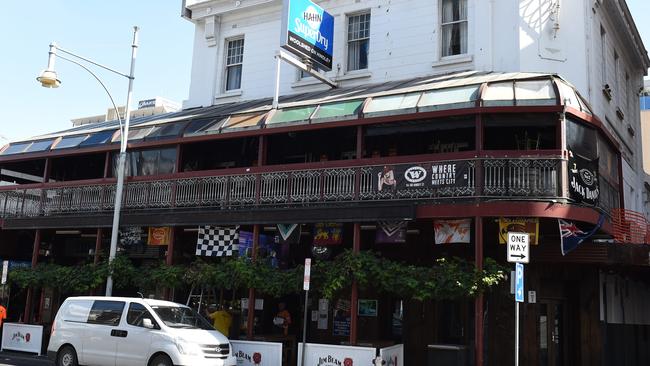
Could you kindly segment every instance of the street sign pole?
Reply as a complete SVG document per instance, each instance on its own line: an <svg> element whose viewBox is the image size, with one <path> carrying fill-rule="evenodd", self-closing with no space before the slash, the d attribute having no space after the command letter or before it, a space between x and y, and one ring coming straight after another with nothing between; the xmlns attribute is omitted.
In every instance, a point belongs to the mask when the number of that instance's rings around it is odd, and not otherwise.
<svg viewBox="0 0 650 366"><path fill-rule="evenodd" d="M301 353L300 366L304 366L305 352L306 336L308 316L308 296L310 285L310 276L311 258L305 258L303 290L305 290L305 302L304 309L303 330L302 351Z"/></svg>
<svg viewBox="0 0 650 366"><path fill-rule="evenodd" d="M520 263L516 263L515 266L515 366L519 366L519 328L520 330L519 321L519 303L523 301L524 295L524 285L523 287L524 279L524 266Z"/></svg>
<svg viewBox="0 0 650 366"><path fill-rule="evenodd" d="M519 303L524 301L524 267L523 263L529 263L530 252L529 251L530 242L528 233L508 232L507 239L507 261L515 264L515 366L519 366Z"/></svg>

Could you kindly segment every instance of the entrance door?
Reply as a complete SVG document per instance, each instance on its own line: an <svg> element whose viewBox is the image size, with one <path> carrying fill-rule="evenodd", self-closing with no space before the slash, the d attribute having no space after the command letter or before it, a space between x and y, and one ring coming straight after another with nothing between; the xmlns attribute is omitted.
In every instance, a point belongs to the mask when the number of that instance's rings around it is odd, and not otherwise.
<svg viewBox="0 0 650 366"><path fill-rule="evenodd" d="M539 365L544 366L562 366L567 365L566 360L566 346L567 342L566 335L566 305L564 301L560 300L548 300L544 299L539 301L538 325L537 323L539 344Z"/></svg>

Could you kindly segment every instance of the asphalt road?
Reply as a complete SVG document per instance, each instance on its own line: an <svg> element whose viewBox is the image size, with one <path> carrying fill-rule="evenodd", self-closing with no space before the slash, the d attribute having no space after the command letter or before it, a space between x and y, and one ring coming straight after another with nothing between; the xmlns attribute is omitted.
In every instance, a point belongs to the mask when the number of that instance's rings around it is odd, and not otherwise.
<svg viewBox="0 0 650 366"><path fill-rule="evenodd" d="M0 366L53 366L54 364L53 362L49 361L46 357L20 353L6 352L0 352Z"/></svg>

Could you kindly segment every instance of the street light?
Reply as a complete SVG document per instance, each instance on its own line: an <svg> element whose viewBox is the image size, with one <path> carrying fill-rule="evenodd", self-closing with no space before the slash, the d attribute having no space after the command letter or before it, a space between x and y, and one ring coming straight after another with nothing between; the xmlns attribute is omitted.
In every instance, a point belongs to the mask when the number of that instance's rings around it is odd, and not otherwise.
<svg viewBox="0 0 650 366"><path fill-rule="evenodd" d="M125 74L86 58L73 53L58 46L54 43L50 44L48 63L47 69L43 70L37 79L43 87L52 88L56 88L60 86L61 82L58 78L54 68L56 57L60 58L73 63L81 67L92 75L100 84L108 95L115 110L120 125L121 135L120 153L118 158L116 190L115 195L114 208L109 257L109 264L113 261L116 255L117 247L117 241L123 190L125 170L126 151L128 138L130 115L130 106L132 95L134 76L134 72L139 28L136 26L133 31L132 52L131 56L130 73ZM124 122L121 118L117 107L112 96L104 84L97 75L84 65L77 61L57 54L57 51L64 53L75 58L125 77L129 80ZM113 285L112 273L109 272L106 285L106 296L111 296Z"/></svg>

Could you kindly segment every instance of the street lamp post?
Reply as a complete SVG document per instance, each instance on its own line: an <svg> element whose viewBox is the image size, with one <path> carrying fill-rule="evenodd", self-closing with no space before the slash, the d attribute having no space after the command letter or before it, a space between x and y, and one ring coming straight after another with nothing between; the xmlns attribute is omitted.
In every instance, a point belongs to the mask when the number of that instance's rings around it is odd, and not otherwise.
<svg viewBox="0 0 650 366"><path fill-rule="evenodd" d="M81 67L92 75L100 84L106 92L116 112L121 131L120 140L120 152L118 157L116 190L115 195L109 258L109 264L113 261L116 255L119 224L125 173L126 151L128 139L130 116L130 107L132 95L136 55L138 44L138 34L139 28L136 26L133 31L133 37L130 70L129 74L125 74L86 58L73 53L58 46L54 43L50 43L50 47L47 70L42 71L37 79L43 87L54 88L58 87L61 83L56 74L54 67L57 56ZM78 61L59 55L57 55L57 51L64 53L75 58L112 72L128 79L128 90L125 109L126 107L124 122L121 118L117 107L112 96L104 84L98 76L88 68ZM112 272L108 273L105 296L111 296L113 285Z"/></svg>

